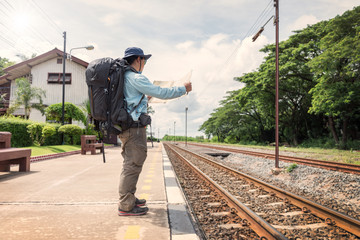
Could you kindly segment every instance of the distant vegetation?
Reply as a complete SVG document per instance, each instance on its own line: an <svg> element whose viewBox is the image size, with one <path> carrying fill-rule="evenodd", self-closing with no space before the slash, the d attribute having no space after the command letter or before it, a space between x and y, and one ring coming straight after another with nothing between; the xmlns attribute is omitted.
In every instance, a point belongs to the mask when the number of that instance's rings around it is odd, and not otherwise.
<svg viewBox="0 0 360 240"><path fill-rule="evenodd" d="M360 6L343 14L327 21L323 21L298 31L288 39L279 43L280 53L279 61L280 69L279 92L279 132L280 142L295 146L313 146L346 149L360 149ZM230 91L220 103L220 107L214 110L209 119L203 123L199 130L204 132L208 137L219 142L236 143L252 142L258 144L268 144L274 142L275 129L275 45L271 44L264 47L261 51L267 54L263 62L256 71L244 74L243 76L234 78L234 80L243 83L244 87L238 90Z"/></svg>
<svg viewBox="0 0 360 240"><path fill-rule="evenodd" d="M172 135L166 135L161 139L164 141L185 141L186 138L187 140L187 141L202 142L209 142L209 140L205 140L203 136L190 137L180 136L175 136L175 137Z"/></svg>

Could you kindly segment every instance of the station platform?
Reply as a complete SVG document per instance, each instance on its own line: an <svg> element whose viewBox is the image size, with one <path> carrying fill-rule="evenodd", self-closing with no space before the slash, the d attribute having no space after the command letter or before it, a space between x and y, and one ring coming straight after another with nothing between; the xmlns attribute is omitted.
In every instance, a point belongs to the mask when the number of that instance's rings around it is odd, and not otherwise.
<svg viewBox="0 0 360 240"><path fill-rule="evenodd" d="M118 216L117 207L119 178L122 166L121 148L117 147L106 149L106 163L103 163L102 154L90 155L82 155L78 154L49 160L32 163L30 172L17 172L17 167L12 168L10 173L0 173L0 239L8 240L47 239L122 239L127 240L131 239L164 240L170 239L177 240L192 240L199 239L194 230L182 192L177 183L176 178L168 158L161 143L154 143L154 147L148 142L148 156L139 179L137 187L137 198L146 198L149 212L142 216Z"/></svg>

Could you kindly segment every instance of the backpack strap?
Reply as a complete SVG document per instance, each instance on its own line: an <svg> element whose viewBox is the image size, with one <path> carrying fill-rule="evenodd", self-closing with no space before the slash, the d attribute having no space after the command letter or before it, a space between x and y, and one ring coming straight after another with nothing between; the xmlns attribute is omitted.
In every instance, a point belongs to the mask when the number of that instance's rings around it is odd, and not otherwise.
<svg viewBox="0 0 360 240"><path fill-rule="evenodd" d="M136 109L140 104L143 99L144 99L145 95L146 94L143 94L139 102L129 113L131 116L131 113L135 111Z"/></svg>

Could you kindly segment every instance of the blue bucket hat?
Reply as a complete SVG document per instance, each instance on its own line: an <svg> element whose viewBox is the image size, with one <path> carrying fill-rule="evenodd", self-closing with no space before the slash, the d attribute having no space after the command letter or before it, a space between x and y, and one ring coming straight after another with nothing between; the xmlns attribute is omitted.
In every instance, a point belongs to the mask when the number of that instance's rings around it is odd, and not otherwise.
<svg viewBox="0 0 360 240"><path fill-rule="evenodd" d="M145 55L142 49L140 48L134 47L130 47L125 50L125 54L124 58L126 58L132 56L137 56L144 57L146 60L150 58L153 55L149 54Z"/></svg>

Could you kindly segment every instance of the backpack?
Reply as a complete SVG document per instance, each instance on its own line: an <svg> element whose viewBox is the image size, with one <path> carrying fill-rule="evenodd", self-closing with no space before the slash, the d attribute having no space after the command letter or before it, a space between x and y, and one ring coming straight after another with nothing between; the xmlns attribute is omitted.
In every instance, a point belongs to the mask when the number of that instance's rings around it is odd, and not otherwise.
<svg viewBox="0 0 360 240"><path fill-rule="evenodd" d="M109 143L116 144L116 135L117 135L130 128L133 122L131 115L127 111L127 106L124 95L124 74L126 70L130 69L130 67L124 59L101 58L90 62L86 70L86 81L88 88L88 92L91 112L91 116L95 119L98 124L97 128L103 134L103 143Z"/></svg>

